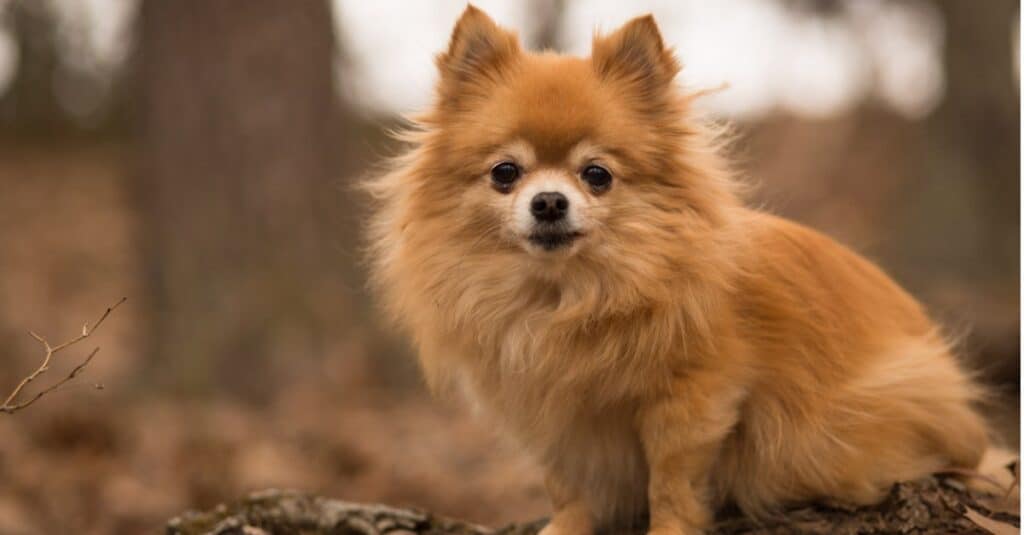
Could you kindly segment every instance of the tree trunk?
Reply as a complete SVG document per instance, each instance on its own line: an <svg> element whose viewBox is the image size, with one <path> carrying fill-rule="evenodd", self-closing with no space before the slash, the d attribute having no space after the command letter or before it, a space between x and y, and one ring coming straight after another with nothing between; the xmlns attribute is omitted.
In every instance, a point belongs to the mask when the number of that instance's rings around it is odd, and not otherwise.
<svg viewBox="0 0 1024 535"><path fill-rule="evenodd" d="M1014 50L1013 22L1019 18L1019 2L1012 0L987 0L983 2L965 2L961 0L935 0L945 24L944 62L946 86L942 102L925 122L918 180L908 184L900 203L895 227L902 232L889 241L903 250L896 256L906 261L897 271L913 273L905 279L917 282L920 288L910 288L916 294L930 287L946 294L938 311L954 329L963 329L965 318L971 318L971 352L980 355L979 364L994 377L1017 388L1019 384L1020 126L1019 84L1014 79Z"/></svg>
<svg viewBox="0 0 1024 535"><path fill-rule="evenodd" d="M15 75L9 86L0 96L0 121L6 128L14 131L18 137L49 136L69 130L72 126L57 99L55 88L55 81L60 59L56 41L57 23L45 3L21 2L11 2L5 14L0 9L0 14L9 18L18 53L18 58Z"/></svg>
<svg viewBox="0 0 1024 535"><path fill-rule="evenodd" d="M137 63L139 166L134 189L142 225L141 236L150 302L148 362L152 371L166 382L194 391L230 387L257 398L268 394L273 357L316 354L323 326L317 311L318 283L333 264L325 232L331 200L336 198L336 98L332 86L334 51L331 13L326 0L145 0L141 6Z"/></svg>

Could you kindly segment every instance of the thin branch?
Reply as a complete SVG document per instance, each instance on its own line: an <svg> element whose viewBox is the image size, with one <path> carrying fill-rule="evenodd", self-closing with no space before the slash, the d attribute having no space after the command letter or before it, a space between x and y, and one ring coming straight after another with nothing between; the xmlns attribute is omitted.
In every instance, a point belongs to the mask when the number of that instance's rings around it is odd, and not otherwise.
<svg viewBox="0 0 1024 535"><path fill-rule="evenodd" d="M18 399L25 387L47 372L53 357L56 353L82 341L92 335L103 323L112 312L116 308L127 300L123 298L107 309L91 328L88 323L84 324L79 335L63 343L53 346L44 338L32 331L28 333L44 347L45 355L40 365L30 374L24 378L20 382L0 406L0 413L13 413L30 405L42 397L54 391L75 378L90 362L99 351L99 347L94 348L83 361L73 368L67 376L38 392L27 400L19 402Z"/></svg>

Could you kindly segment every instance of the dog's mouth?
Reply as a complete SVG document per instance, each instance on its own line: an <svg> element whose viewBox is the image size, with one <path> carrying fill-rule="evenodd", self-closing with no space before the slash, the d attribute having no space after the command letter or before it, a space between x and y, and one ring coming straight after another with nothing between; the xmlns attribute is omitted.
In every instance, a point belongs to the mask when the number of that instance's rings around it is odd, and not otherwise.
<svg viewBox="0 0 1024 535"><path fill-rule="evenodd" d="M566 247L570 245L583 235L583 233L575 231L548 229L534 231L527 237L530 243L541 248L546 251L552 251Z"/></svg>

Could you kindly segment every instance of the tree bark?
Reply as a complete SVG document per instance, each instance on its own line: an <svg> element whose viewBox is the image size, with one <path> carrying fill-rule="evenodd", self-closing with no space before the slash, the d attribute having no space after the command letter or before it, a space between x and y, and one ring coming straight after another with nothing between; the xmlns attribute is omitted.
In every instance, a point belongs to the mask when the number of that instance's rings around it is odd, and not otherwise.
<svg viewBox="0 0 1024 535"><path fill-rule="evenodd" d="M545 524L544 520L494 529L439 517L422 511L342 502L298 493L272 490L254 494L234 506L220 506L208 513L190 512L171 520L167 525L166 535L255 535L278 534L331 535L535 535ZM764 534L886 534L899 533L986 534L990 533L981 523L991 528L1013 529L1019 526L1019 514L995 511L985 506L983 501L965 489L959 481L940 477L895 485L885 500L874 506L860 508L838 504L810 506L793 510L756 522L733 513L723 515L709 533L713 535ZM634 533L643 534L643 527Z"/></svg>

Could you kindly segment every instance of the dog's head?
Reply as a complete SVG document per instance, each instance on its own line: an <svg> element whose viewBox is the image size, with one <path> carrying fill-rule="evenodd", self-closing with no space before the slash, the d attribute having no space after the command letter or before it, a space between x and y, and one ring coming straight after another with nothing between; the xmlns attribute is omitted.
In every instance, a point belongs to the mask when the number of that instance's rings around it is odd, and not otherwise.
<svg viewBox="0 0 1024 535"><path fill-rule="evenodd" d="M615 264L648 278L678 274L680 258L705 246L702 232L717 223L721 206L732 197L703 123L688 120L690 99L672 83L680 67L651 16L635 18L611 34L595 36L590 58L523 51L515 35L500 27L483 12L470 5L457 22L447 50L435 59L440 73L434 106L416 120L421 130L412 138L418 147L404 163L402 176L386 186L404 200L392 202L404 229L430 238L429 248L443 247L462 255L503 253L517 259L515 269L556 278L574 264L606 269Z"/></svg>

